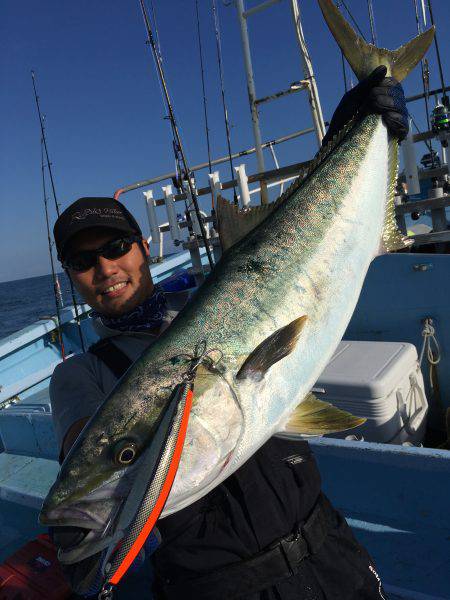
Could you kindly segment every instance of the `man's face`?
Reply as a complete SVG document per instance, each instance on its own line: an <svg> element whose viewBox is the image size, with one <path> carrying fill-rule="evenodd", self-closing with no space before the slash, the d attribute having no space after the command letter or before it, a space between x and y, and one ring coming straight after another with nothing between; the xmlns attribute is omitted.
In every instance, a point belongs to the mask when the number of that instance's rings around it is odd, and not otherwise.
<svg viewBox="0 0 450 600"><path fill-rule="evenodd" d="M133 309L150 296L153 291L153 284L147 261L149 250L147 242L143 239L143 250L137 242L133 243L130 251L123 256L116 259L109 259L99 256L95 265L86 271L80 272L68 269L70 275L76 288L90 306L103 315L117 317ZM69 254L72 255L80 251L98 249L110 241L128 235L116 230L101 228L93 228L78 233L71 239Z"/></svg>

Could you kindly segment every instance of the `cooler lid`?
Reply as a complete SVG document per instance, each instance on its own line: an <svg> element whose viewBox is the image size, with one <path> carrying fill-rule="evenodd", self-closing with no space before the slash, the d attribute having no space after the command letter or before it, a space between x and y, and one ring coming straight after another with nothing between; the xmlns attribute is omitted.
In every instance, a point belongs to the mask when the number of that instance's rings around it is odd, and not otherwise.
<svg viewBox="0 0 450 600"><path fill-rule="evenodd" d="M322 388L327 395L343 398L348 397L382 398L388 395L413 368L418 359L416 347L410 343L400 342L356 341L342 341L328 364L315 384L314 388Z"/></svg>

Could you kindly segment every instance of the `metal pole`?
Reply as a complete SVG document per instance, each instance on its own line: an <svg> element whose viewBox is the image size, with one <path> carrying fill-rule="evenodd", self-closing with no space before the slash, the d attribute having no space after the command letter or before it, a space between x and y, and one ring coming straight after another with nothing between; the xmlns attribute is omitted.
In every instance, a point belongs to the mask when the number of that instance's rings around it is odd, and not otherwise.
<svg viewBox="0 0 450 600"><path fill-rule="evenodd" d="M291 0L292 13L294 21L297 39L301 53L302 64L304 75L304 79L308 80L310 84L308 88L311 111L319 148L321 146L322 140L325 134L325 128L321 106L317 86L310 56L309 55L301 24L300 13L297 0Z"/></svg>
<svg viewBox="0 0 450 600"><path fill-rule="evenodd" d="M161 181L178 176L176 172L171 172L157 176L153 178L134 183L124 187L120 188L114 192L114 198L119 199L120 195L147 186L152 185ZM265 142L262 145L263 148L282 143L313 132L314 128L310 127L276 139L271 141ZM249 148L236 153L232 154L232 159L250 155L255 153L255 148ZM213 166L227 162L230 156L226 155L226 156L216 159L211 160L211 164ZM205 168L209 166L209 162L205 162L191 167L191 173Z"/></svg>
<svg viewBox="0 0 450 600"><path fill-rule="evenodd" d="M258 168L261 173L265 171L261 132L259 124L259 119L256 94L253 73L250 50L249 40L246 19L244 15L245 9L244 4L244 0L236 0L236 4L241 33L242 45L243 45L244 63L246 73L249 101L255 142L255 146ZM268 204L267 186L262 184L261 187L261 204Z"/></svg>

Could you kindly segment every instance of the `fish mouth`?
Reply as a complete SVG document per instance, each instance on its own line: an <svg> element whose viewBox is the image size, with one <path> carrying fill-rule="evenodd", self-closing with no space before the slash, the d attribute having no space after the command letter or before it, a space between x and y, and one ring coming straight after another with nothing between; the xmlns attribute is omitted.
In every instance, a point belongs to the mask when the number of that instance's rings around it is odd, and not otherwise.
<svg viewBox="0 0 450 600"><path fill-rule="evenodd" d="M53 540L58 549L58 557L60 562L68 564L78 562L99 552L116 542L123 536L123 526L119 531L116 525L124 504L135 480L136 470L132 467L127 471L123 472L120 477L115 476L96 489L81 498L67 498L59 504L45 501L39 516L40 523L51 528Z"/></svg>
<svg viewBox="0 0 450 600"><path fill-rule="evenodd" d="M96 516L95 511L83 506L84 503L79 505L75 504L68 507L58 507L50 510L41 515L39 520L42 525L46 525L50 527L74 527L82 529L90 529L98 531L105 529L105 522Z"/></svg>
<svg viewBox="0 0 450 600"><path fill-rule="evenodd" d="M58 560L64 564L73 564L100 552L120 539L123 533L114 530L113 526L115 519L112 514L107 522L95 514L95 504L91 505L82 503L65 507L56 507L40 517L41 524L49 526L55 546L58 548ZM115 511L116 515L120 510L122 503L118 503Z"/></svg>

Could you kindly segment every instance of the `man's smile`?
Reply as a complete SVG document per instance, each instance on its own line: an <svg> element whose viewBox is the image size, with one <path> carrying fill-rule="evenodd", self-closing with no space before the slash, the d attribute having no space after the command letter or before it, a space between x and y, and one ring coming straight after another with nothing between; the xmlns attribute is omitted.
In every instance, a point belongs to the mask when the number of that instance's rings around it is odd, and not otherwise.
<svg viewBox="0 0 450 600"><path fill-rule="evenodd" d="M101 291L101 295L104 296L111 297L115 297L119 296L123 293L124 293L129 283L129 280L125 281L121 281L111 285Z"/></svg>

